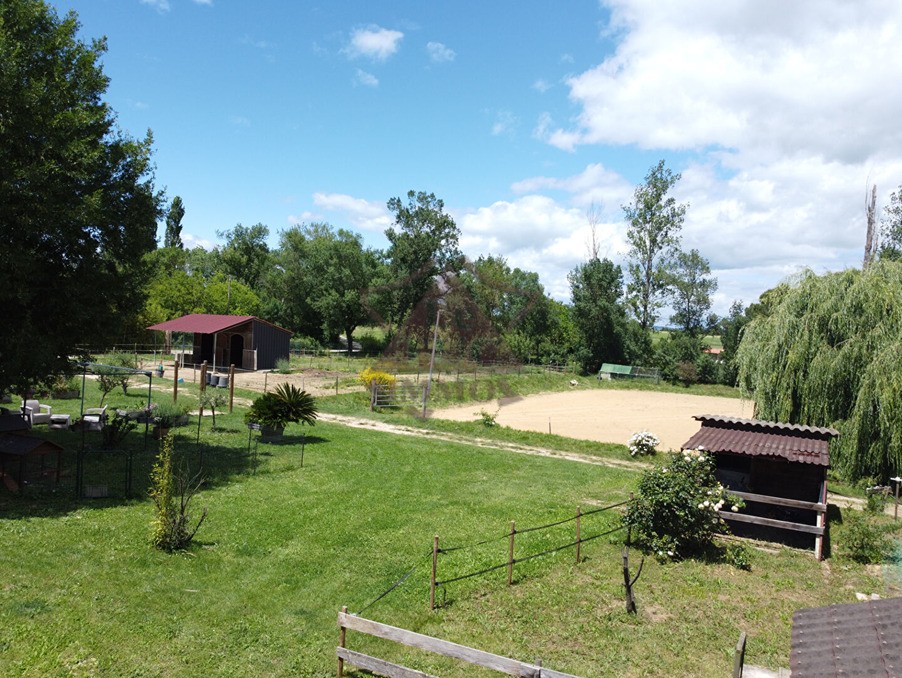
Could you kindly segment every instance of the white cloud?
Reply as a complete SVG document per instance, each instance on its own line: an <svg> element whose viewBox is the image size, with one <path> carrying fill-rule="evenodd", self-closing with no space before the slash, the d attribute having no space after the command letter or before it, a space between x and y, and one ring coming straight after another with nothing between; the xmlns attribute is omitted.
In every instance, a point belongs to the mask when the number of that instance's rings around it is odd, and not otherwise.
<svg viewBox="0 0 902 678"><path fill-rule="evenodd" d="M455 214L455 219L461 229L460 248L471 258L492 254L504 256L509 265L538 273L547 293L562 301L569 299L568 272L589 256L590 231L585 211L577 207L566 207L546 196L529 193L513 201L499 201L489 206L461 214ZM617 222L601 221L596 228L596 237L601 246L599 254L614 259L625 245Z"/></svg>
<svg viewBox="0 0 902 678"><path fill-rule="evenodd" d="M532 88L539 92L544 94L546 92L551 89L551 85L547 81L543 79L538 79L533 83Z"/></svg>
<svg viewBox="0 0 902 678"><path fill-rule="evenodd" d="M495 115L495 119L491 129L492 136L508 135L512 135L514 132L518 123L516 116L511 111L498 111Z"/></svg>
<svg viewBox="0 0 902 678"><path fill-rule="evenodd" d="M902 78L902 5L888 0L864 0L852 4L839 0L798 0L789 4L770 0L741 0L730 3L689 0L677 4L645 0L604 0L612 15L605 33L617 46L601 63L566 81L579 113L570 125L557 124L547 113L539 117L533 136L570 153L586 145L655 150L684 176L674 191L678 199L690 203L683 231L684 248L696 247L709 259L720 281L716 311L724 314L734 297L749 303L786 276L808 266L818 273L860 265L864 240L864 199L868 182L877 182L881 203L902 178L902 92L889 84ZM631 199L632 190L611 170L590 166L577 177L524 179L513 187L522 192L572 191L570 205L592 194L606 206L605 218L616 219L609 206Z"/></svg>
<svg viewBox="0 0 902 678"><path fill-rule="evenodd" d="M378 79L375 75L357 68L354 79L354 84L369 87L378 87L379 83Z"/></svg>
<svg viewBox="0 0 902 678"><path fill-rule="evenodd" d="M352 32L350 43L343 51L351 58L365 57L377 61L384 61L397 52L404 34L399 31L386 29L376 26L356 29Z"/></svg>
<svg viewBox="0 0 902 678"><path fill-rule="evenodd" d="M197 4L207 6L213 6L213 0L192 0Z"/></svg>
<svg viewBox="0 0 902 678"><path fill-rule="evenodd" d="M331 193L314 193L313 198L315 206L327 212L332 212L340 214L342 218L354 226L363 230L377 233L381 233L392 224L392 220L384 203L375 203L345 194Z"/></svg>
<svg viewBox="0 0 902 678"><path fill-rule="evenodd" d="M441 42L428 42L426 48L431 60L437 63L441 63L453 61L456 57L456 53Z"/></svg>
<svg viewBox="0 0 902 678"><path fill-rule="evenodd" d="M251 123L250 119L244 116L238 115L233 115L229 117L229 121L233 126L238 127L250 127Z"/></svg>
<svg viewBox="0 0 902 678"><path fill-rule="evenodd" d="M191 234L183 232L181 238L185 249L192 249L196 247L201 247L211 252L215 248L216 243L208 239L198 237Z"/></svg>
<svg viewBox="0 0 902 678"><path fill-rule="evenodd" d="M155 8L158 12L163 13L170 11L171 8L168 0L140 0L141 4L145 4Z"/></svg>

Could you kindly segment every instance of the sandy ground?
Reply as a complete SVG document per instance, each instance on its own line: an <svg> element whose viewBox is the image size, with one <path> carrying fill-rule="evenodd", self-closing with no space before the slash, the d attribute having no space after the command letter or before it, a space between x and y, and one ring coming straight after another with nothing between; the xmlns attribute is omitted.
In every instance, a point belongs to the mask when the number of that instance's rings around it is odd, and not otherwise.
<svg viewBox="0 0 902 678"><path fill-rule="evenodd" d="M678 449L700 428L693 415L709 414L745 418L752 418L754 406L752 401L718 397L642 391L599 390L577 390L561 393L510 398L433 411L432 417L460 421L478 420L480 410L497 414L496 420L498 424L521 430L548 432L573 438L625 444L633 433L644 430L654 433L661 441L658 450Z"/></svg>

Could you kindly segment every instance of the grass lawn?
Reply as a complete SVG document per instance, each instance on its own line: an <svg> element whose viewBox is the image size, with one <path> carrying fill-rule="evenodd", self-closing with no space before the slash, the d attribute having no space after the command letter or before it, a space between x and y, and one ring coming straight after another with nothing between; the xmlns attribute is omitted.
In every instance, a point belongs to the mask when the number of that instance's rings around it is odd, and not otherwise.
<svg viewBox="0 0 902 678"><path fill-rule="evenodd" d="M638 478L633 472L323 424L308 430L304 468L300 466L298 427L287 445L260 446L260 466L251 474L244 454L246 441L238 413L221 418L222 433L205 433L210 486L196 498L196 507L210 511L191 552L167 556L147 546L151 513L148 500L77 502L65 496L2 497L0 527L0 675L330 675L334 670L335 614L342 605L358 611L414 565L419 567L403 585L366 611L370 618L527 660L541 656L545 665L584 676L668 674L725 675L740 628L751 633L748 661L772 666L787 665L790 615L796 607L850 600L853 590L882 591L880 579L851 564L818 565L809 553L753 553L753 572L691 561L667 566L649 560L635 589L640 611L634 618L623 611L619 540L603 537L583 546L584 562L576 566L570 549L516 566L514 587L505 587L503 570L447 586L444 608L428 612L428 555L434 533L445 547L499 537L488 545L441 556L440 579L504 562L510 519L521 529L566 518L577 507L623 500ZM439 675L470 676L472 670L447 661L401 650L350 634L348 646L407 662ZM572 540L572 525L519 536L518 555L535 552ZM597 534L616 523L610 512L584 519L583 536ZM178 449L195 463L197 450L183 440Z"/></svg>
<svg viewBox="0 0 902 678"><path fill-rule="evenodd" d="M514 587L506 587L504 569L453 584L439 591L440 610L428 611L429 555L434 534L445 549L493 538L488 544L441 555L440 580L505 562L510 520L520 530L569 518L579 504L584 510L625 499L638 480L637 472L322 423L313 428L291 427L285 445L259 445L257 466L247 454L247 433L238 408L234 414L217 417L218 432L204 419L201 438L208 486L195 499L195 511L209 510L192 551L168 556L149 547L151 508L143 482L136 482L135 499L74 500L70 492L0 495L0 675L200 676L335 675L336 613L342 605L359 612L415 565L409 580L364 612L370 618L524 660L541 659L546 666L584 676L727 675L740 629L750 634L747 662L775 668L788 665L791 614L800 607L853 601L855 591L887 593L880 573L838 558L817 564L810 552L752 550L752 572L695 560L668 565L648 560L635 589L639 612L635 617L623 611L620 532L586 543L578 566L572 548L516 565ZM466 666L349 633L348 646L443 676L483 676ZM572 522L548 530L517 535L518 558L573 541ZM194 444L195 427L178 429L177 456L196 469L202 449ZM583 538L617 525L613 511L584 518ZM93 465L122 465L122 453L92 450ZM148 465L142 435L136 432L129 439L142 469ZM565 448L573 442L533 433L543 446ZM81 434L51 432L71 452ZM341 406L343 396L319 401L324 409ZM626 449L609 446L598 453L627 456ZM834 522L830 535L841 544L842 525ZM306 433L304 467L300 462L301 433Z"/></svg>

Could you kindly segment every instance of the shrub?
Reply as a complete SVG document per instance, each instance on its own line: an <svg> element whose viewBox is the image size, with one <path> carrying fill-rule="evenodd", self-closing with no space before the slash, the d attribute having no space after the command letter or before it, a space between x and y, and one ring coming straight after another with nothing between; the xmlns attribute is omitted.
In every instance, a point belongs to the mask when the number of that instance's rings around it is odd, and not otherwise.
<svg viewBox="0 0 902 678"><path fill-rule="evenodd" d="M380 386L385 386L393 388L396 384L396 378L392 375L385 372L367 367L358 374L358 381L368 388L372 388L374 383Z"/></svg>
<svg viewBox="0 0 902 678"><path fill-rule="evenodd" d="M211 410L212 418L212 429L216 430L216 413L217 409L222 410L227 401L226 394L218 390L208 389L200 394L200 407Z"/></svg>
<svg viewBox="0 0 902 678"><path fill-rule="evenodd" d="M634 433L629 439L628 444L631 456L639 456L652 455L656 453L656 448L660 441L653 433L646 431Z"/></svg>
<svg viewBox="0 0 902 678"><path fill-rule="evenodd" d="M629 503L624 522L631 530L637 545L664 560L681 558L702 553L710 548L714 535L729 532L725 523L716 513L726 505L737 511L742 505L741 500L727 493L725 489L716 479L714 460L699 449L674 454L668 466L646 471L641 478L636 495Z"/></svg>
<svg viewBox="0 0 902 678"><path fill-rule="evenodd" d="M151 487L150 492L154 505L154 514L152 544L157 548L170 552L187 548L206 517L207 512L205 508L193 529L189 527L191 517L188 511L191 500L202 484L202 480L196 476L189 480L183 475L177 477L174 473L172 455L174 445L172 435L167 435L164 439L156 462L151 472ZM179 500L177 507L176 502L177 496Z"/></svg>
<svg viewBox="0 0 902 678"><path fill-rule="evenodd" d="M276 360L275 367L274 371L281 374L288 374L292 371L289 359L285 358L280 358Z"/></svg>
<svg viewBox="0 0 902 678"><path fill-rule="evenodd" d="M137 426L137 422L126 417L117 414L101 429L102 439L101 445L103 449L115 449L127 437L128 433L134 430Z"/></svg>
<svg viewBox="0 0 902 678"><path fill-rule="evenodd" d="M496 419L498 412L492 413L488 412L485 410L480 410L479 415L480 421L484 426L489 427L493 427L497 425Z"/></svg>
<svg viewBox="0 0 902 678"><path fill-rule="evenodd" d="M749 550L744 544L728 544L723 555L726 562L740 569L747 571L751 571L751 559Z"/></svg>
<svg viewBox="0 0 902 678"><path fill-rule="evenodd" d="M853 510L844 511L843 545L846 555L857 562L868 564L882 563L885 556L889 554L892 546L892 542L884 529L871 520L865 515Z"/></svg>
<svg viewBox="0 0 902 678"><path fill-rule="evenodd" d="M313 426L317 417L317 410L314 398L306 392L290 384L282 383L274 391L263 394L254 400L251 406L245 414L245 422L250 423L257 423L269 428L284 428L287 423L305 423Z"/></svg>

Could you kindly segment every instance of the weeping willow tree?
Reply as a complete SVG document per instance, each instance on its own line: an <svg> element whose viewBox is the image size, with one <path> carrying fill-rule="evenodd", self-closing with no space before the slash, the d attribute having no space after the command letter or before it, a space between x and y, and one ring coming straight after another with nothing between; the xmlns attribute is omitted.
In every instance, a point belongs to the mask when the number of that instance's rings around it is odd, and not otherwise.
<svg viewBox="0 0 902 678"><path fill-rule="evenodd" d="M787 288L769 314L754 319L746 328L737 355L740 386L756 403L756 416L762 419L837 428L842 434L833 451L832 465L849 479L873 476L883 480L902 471L902 262L878 261L863 271L851 270L819 276L808 272Z"/></svg>

